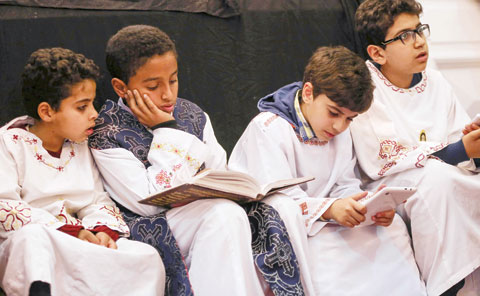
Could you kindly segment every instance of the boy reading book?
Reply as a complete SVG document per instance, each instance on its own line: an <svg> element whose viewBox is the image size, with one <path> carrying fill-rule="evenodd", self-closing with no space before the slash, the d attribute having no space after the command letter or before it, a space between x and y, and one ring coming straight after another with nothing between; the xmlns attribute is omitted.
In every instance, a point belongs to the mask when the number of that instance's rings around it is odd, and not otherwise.
<svg viewBox="0 0 480 296"><path fill-rule="evenodd" d="M36 50L29 58L22 75L22 94L28 115L16 118L0 129L0 236L0 274L1 284L7 295L136 295L163 295L165 276L162 262L155 249L148 245L121 238L129 235L129 230L122 218L118 209L103 190L102 184L85 140L92 132L97 114L93 106L98 68L93 61L62 47Z"/></svg>
<svg viewBox="0 0 480 296"><path fill-rule="evenodd" d="M308 237L309 249L304 250L308 257L316 295L425 295L424 286L420 279L414 260L406 227L401 219L394 219L395 211L391 209L365 218L366 208L358 201L368 194L360 189L360 182L354 175L355 159L348 127L358 114L364 112L371 104L373 87L369 73L362 59L347 49L340 47L320 47L310 59L305 69L303 82L296 82L285 86L261 99L258 104L260 114L252 120L234 148L229 161L229 169L247 172L261 182L267 183L273 180L315 175L315 180L286 190L281 194L296 202L296 211L303 217L302 223L286 225L289 233L303 231ZM374 219L375 225L355 228L366 219Z"/></svg>
<svg viewBox="0 0 480 296"><path fill-rule="evenodd" d="M480 175L474 173L480 154L480 130L473 131L462 137L462 128L471 121L458 101L450 85L439 72L426 67L429 53L427 39L430 33L430 27L419 19L422 9L421 4L413 0L367 0L361 4L356 13L357 30L368 39L367 50L370 60L366 62L376 87L372 107L353 122L351 129L354 145L361 168L370 179L369 188L373 188L382 182L394 186L417 186L417 193L399 208L403 218L410 225L415 257L429 295L454 295L463 284L462 280L480 266ZM478 295L480 290L472 293Z"/></svg>
<svg viewBox="0 0 480 296"><path fill-rule="evenodd" d="M182 184L151 195L147 198L139 201L140 203L145 204L157 205L164 207L175 207L179 205L183 205L196 200L204 198L226 198L239 203L245 203L258 201L276 192L298 184L310 181L314 177L308 177L283 180L279 180L265 185L259 184L252 176L240 172L221 170L205 170L195 175L191 180Z"/></svg>
<svg viewBox="0 0 480 296"><path fill-rule="evenodd" d="M178 76L177 55L174 43L164 32L154 26L134 25L123 28L109 39L106 50L106 60L113 88L120 98L116 101L107 100L100 112L95 130L89 142L94 157L105 182L106 189L119 205L130 227L134 239L150 243L158 249L164 261L167 277L166 295L193 295L190 283L196 295L263 295L263 283L267 280L271 289L279 294L295 290L295 295L303 294L297 263L282 222L274 210L258 204L250 206L248 215L259 216L262 221L276 221L266 226L280 225L271 244L265 242L270 239L269 229L252 226L256 233L268 234L255 244L254 255L257 266L264 277L258 278L252 255L252 235L247 215L244 209L228 199L202 199L171 209L138 203L150 194L170 188L187 181L203 168L226 169L226 153L217 141L208 115L192 102L178 97ZM285 256L270 255L281 243ZM259 215L263 208L270 216Z"/></svg>

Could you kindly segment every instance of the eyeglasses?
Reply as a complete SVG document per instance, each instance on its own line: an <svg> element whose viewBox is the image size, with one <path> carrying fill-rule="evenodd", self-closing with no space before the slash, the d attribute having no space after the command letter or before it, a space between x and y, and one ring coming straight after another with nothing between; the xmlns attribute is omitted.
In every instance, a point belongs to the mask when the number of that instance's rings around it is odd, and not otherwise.
<svg viewBox="0 0 480 296"><path fill-rule="evenodd" d="M407 30L401 33L401 34L394 38L381 42L382 45L386 45L395 41L399 40L404 44L408 43L413 40L414 43L416 41L416 37L417 33L420 37L424 38L428 38L430 35L430 29L428 24L420 24L416 29L412 30Z"/></svg>

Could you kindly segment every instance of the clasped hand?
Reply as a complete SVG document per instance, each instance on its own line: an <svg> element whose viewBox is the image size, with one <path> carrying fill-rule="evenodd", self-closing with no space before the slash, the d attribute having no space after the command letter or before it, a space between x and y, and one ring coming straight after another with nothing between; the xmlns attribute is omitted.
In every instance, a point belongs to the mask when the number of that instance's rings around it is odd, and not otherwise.
<svg viewBox="0 0 480 296"><path fill-rule="evenodd" d="M113 249L117 249L117 246L115 242L107 233L103 232L98 232L95 234L90 231L83 229L78 233L78 238L84 241L107 247Z"/></svg>
<svg viewBox="0 0 480 296"><path fill-rule="evenodd" d="M464 135L462 139L465 149L466 153L469 158L480 158L480 128L477 124L471 123L466 125L462 132L463 132Z"/></svg>

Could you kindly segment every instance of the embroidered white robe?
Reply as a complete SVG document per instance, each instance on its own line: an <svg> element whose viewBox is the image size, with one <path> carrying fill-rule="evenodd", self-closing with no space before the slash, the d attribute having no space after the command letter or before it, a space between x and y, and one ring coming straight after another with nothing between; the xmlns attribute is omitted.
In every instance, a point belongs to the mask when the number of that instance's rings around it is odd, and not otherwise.
<svg viewBox="0 0 480 296"><path fill-rule="evenodd" d="M251 121L236 145L229 160L229 169L247 172L262 183L267 183L282 179L307 176L315 176L314 180L284 191L275 197L280 198L288 197L295 201L298 208L292 208L304 217L302 223L286 223L289 234L308 233L308 247L301 252L309 261L299 263L308 264L316 295L425 295L424 286L419 277L410 246L410 241L404 224L399 218L388 228L372 226L350 229L341 226L319 221L319 218L337 198L347 197L360 192L360 182L354 175L355 158L352 153L352 143L348 130L327 143L315 139L303 142L286 120L270 112L262 112Z"/></svg>
<svg viewBox="0 0 480 296"><path fill-rule="evenodd" d="M423 278L426 283L429 295L438 295L467 276L480 265L480 198L480 176L469 171L475 171L475 166L472 160L460 163L456 166L449 165L430 155L462 137L461 129L471 120L459 103L449 84L437 71L428 69L422 73L422 80L413 87L406 89L395 87L372 63L367 62L375 85L374 100L370 109L356 118L350 127L356 153L362 170L370 179L369 189L383 183L393 186L417 186L417 193L399 208L405 221L410 224L415 257ZM422 131L426 136L426 141L419 141Z"/></svg>
<svg viewBox="0 0 480 296"><path fill-rule="evenodd" d="M146 293L152 295L163 295L165 276L162 262L155 249L148 245L121 238L117 241L118 249L116 250L86 242L62 232L57 229L65 225L79 225L89 230L102 225L119 232L123 236L129 236L129 230L122 218L120 213L103 189L102 183L86 142L80 144L65 141L59 158L52 157L43 147L40 138L22 128L7 128L13 126L24 126L33 123L33 119L24 116L15 119L0 129L0 178L2 184L0 188L0 278L2 286L8 295L27 295L31 283L35 281L43 281L51 284L52 295L101 295Z"/></svg>
<svg viewBox="0 0 480 296"><path fill-rule="evenodd" d="M189 270L189 278L196 295L263 295L262 281L257 274L252 257L250 225L245 211L232 201L224 199L206 199L197 201L167 211L166 217ZM152 131L153 137L147 158L151 165L148 168L129 151L122 148L117 148L98 150L92 148L92 153L103 178L107 190L115 200L133 212L143 216L153 215L166 210L160 207L139 204L138 201L153 193L184 182L193 176L204 162L206 168L226 169L226 152L217 141L208 114L203 134L203 143L195 135L172 128L158 128ZM125 109L129 108L122 104Z"/></svg>

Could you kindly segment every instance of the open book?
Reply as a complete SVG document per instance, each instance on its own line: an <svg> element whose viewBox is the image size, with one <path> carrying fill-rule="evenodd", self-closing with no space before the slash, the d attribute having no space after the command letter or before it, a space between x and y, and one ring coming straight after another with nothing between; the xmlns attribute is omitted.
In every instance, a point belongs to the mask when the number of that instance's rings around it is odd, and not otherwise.
<svg viewBox="0 0 480 296"><path fill-rule="evenodd" d="M232 171L210 170L204 170L195 176L188 182L151 195L144 199L139 201L140 203L165 207L174 207L183 205L198 199L213 198L224 198L232 200L239 203L243 203L257 201L271 194L286 188L309 181L314 179L314 177L306 177L283 180L278 181L262 186L252 177L244 173Z"/></svg>
<svg viewBox="0 0 480 296"><path fill-rule="evenodd" d="M412 187L386 187L374 194L370 194L363 198L358 201L365 205L367 209L367 213L365 215L365 221L361 223L357 226L364 226L374 224L374 221L370 218L376 215L377 213L394 209L399 205L407 200L411 196L416 192L416 188Z"/></svg>

